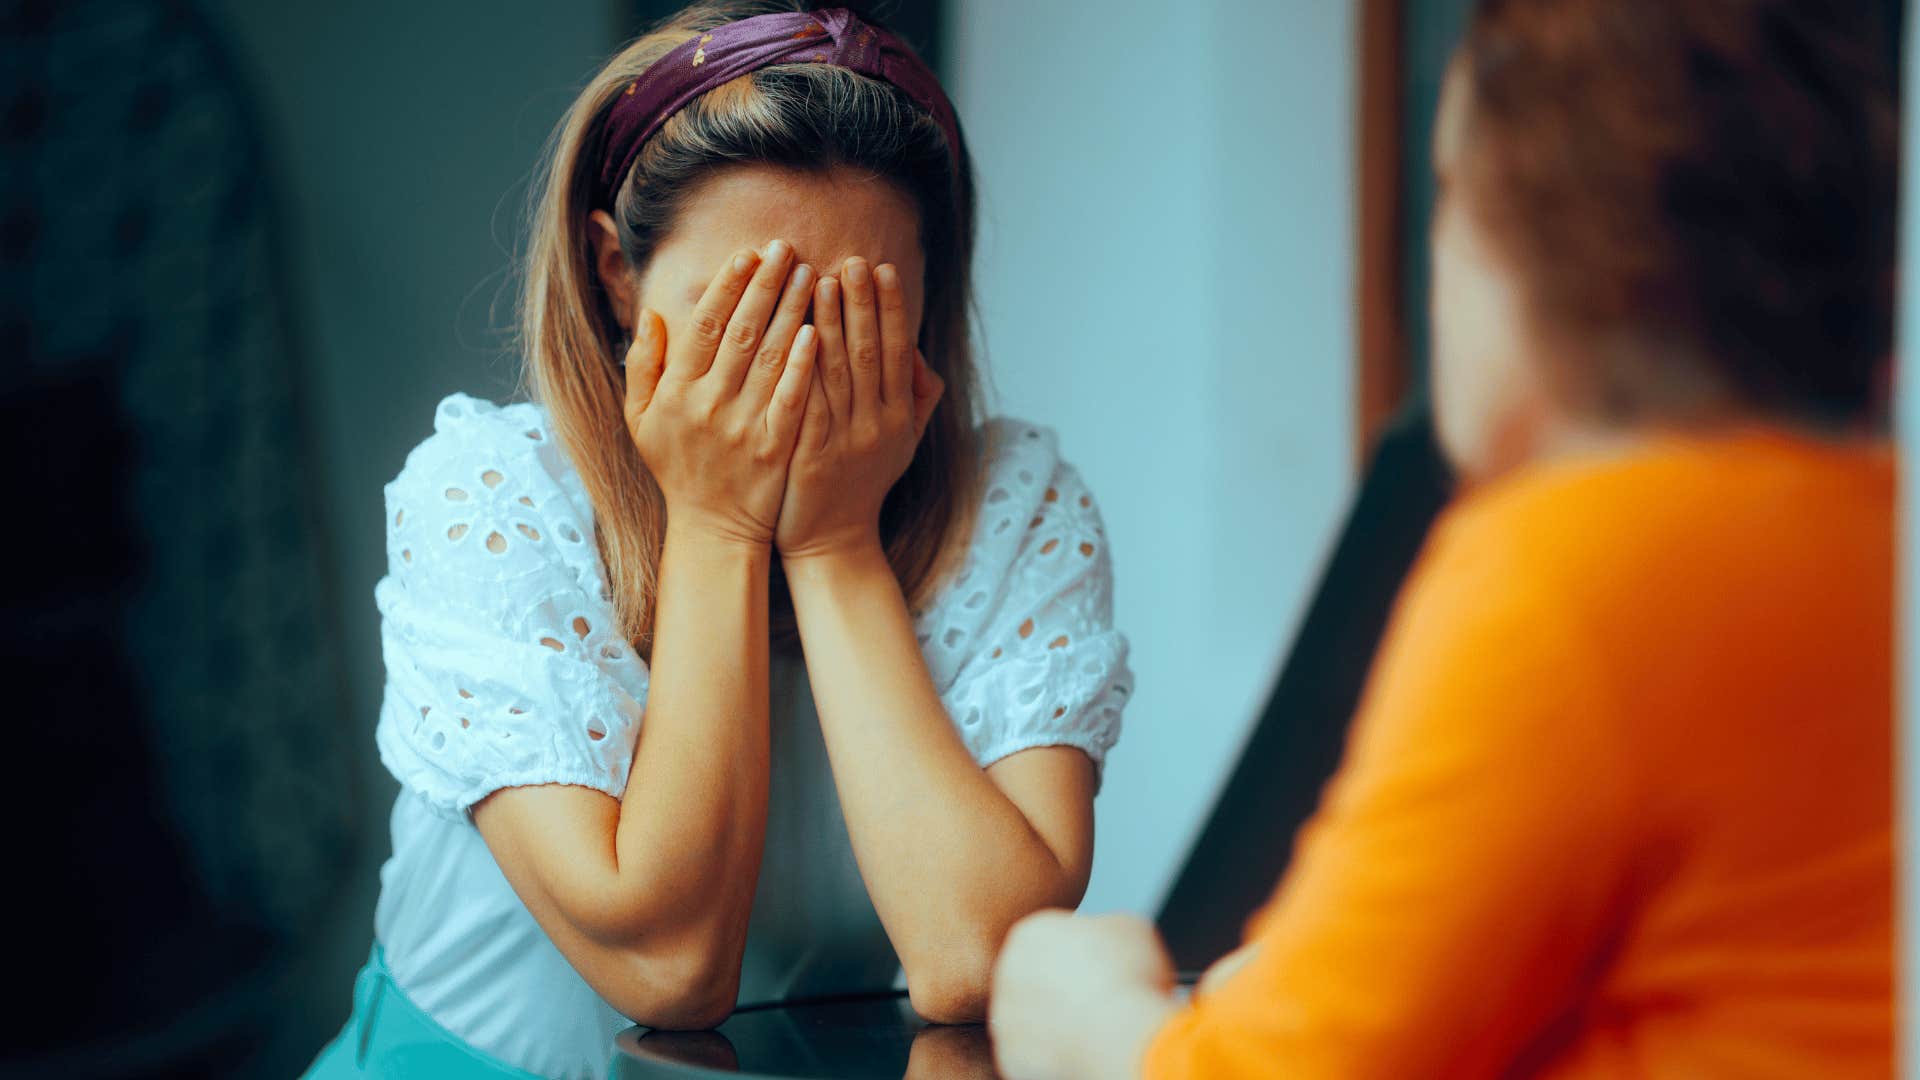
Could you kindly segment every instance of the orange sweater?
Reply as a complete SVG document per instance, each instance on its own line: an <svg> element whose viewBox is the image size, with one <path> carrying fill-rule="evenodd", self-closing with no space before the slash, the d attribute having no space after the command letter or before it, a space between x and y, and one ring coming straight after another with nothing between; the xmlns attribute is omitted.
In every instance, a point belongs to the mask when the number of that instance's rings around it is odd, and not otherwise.
<svg viewBox="0 0 1920 1080"><path fill-rule="evenodd" d="M1891 1075L1893 1036L1892 634L1895 467L1886 446L1841 448L1760 432L1709 440L1657 442L1618 459L1538 466L1466 499L1441 522L1402 598L1363 702L1344 762L1275 897L1252 924L1253 960L1158 1033L1144 1060L1147 1077L1846 1077Z"/></svg>

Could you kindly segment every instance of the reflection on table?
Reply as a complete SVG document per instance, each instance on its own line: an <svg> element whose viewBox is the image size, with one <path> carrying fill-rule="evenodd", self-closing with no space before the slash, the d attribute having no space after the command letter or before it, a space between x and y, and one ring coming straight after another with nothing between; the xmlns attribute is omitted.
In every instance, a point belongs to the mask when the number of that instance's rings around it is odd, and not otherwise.
<svg viewBox="0 0 1920 1080"><path fill-rule="evenodd" d="M903 993L888 992L741 1009L713 1032L670 1032L633 1029L618 1037L612 1075L627 1080L709 1077L874 1080L988 1079L995 1077L990 1040L983 1025L929 1026L914 1013Z"/></svg>

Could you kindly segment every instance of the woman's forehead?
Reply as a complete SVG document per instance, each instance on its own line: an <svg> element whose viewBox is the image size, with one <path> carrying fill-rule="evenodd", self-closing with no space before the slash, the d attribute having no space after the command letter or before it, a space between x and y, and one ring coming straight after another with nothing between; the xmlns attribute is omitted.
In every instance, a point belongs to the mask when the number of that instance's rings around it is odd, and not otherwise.
<svg viewBox="0 0 1920 1080"><path fill-rule="evenodd" d="M759 248L773 238L784 239L793 245L798 256L824 274L835 274L848 258L860 256L874 263L893 262L905 271L917 270L923 262L916 209L910 199L891 181L853 170L801 171L756 166L729 170L702 187L687 201L669 237L656 252L655 261L670 260L681 270L700 268L703 280L730 253L743 248Z"/></svg>

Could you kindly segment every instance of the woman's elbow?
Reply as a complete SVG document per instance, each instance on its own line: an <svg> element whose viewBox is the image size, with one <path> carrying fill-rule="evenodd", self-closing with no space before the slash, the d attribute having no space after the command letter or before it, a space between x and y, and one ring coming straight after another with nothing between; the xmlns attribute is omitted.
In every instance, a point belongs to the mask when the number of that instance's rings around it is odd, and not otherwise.
<svg viewBox="0 0 1920 1080"><path fill-rule="evenodd" d="M994 955L992 949L983 947L949 948L917 965L908 964L906 971L909 999L916 1013L931 1024L957 1024L978 1022L986 1017Z"/></svg>
<svg viewBox="0 0 1920 1080"><path fill-rule="evenodd" d="M609 1003L635 1024L654 1029L696 1031L717 1027L729 1017L735 1005L737 990L697 987L672 989L650 988L643 992L622 993Z"/></svg>
<svg viewBox="0 0 1920 1080"><path fill-rule="evenodd" d="M720 1025L732 1012L737 1000L740 978L739 963L728 964L716 957L701 956L672 959L662 964L660 957L636 957L636 969L617 992L608 996L608 1003L637 1025L664 1030L706 1030Z"/></svg>

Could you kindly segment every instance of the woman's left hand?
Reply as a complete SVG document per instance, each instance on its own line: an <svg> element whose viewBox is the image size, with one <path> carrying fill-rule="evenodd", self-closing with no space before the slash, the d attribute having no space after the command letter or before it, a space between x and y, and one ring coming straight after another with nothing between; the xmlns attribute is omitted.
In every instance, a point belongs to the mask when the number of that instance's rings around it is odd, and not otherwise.
<svg viewBox="0 0 1920 1080"><path fill-rule="evenodd" d="M816 285L813 308L818 340L817 374L790 469L774 541L784 559L800 559L879 546L879 511L888 492L910 464L926 424L945 387L917 349L899 271L889 263L870 270L865 260L856 257L847 262L838 278L822 277Z"/></svg>

